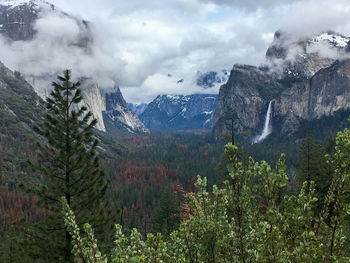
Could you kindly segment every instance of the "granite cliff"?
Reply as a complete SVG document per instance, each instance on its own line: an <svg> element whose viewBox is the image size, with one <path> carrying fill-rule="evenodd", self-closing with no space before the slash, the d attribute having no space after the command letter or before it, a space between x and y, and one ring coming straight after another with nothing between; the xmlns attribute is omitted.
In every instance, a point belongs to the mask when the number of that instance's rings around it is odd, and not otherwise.
<svg viewBox="0 0 350 263"><path fill-rule="evenodd" d="M318 119L324 116L331 116L340 110L350 108L350 61L348 52L349 48L349 38L333 32L326 32L310 38L294 38L287 34L277 31L274 40L266 52L267 64L259 67L244 65L234 65L227 83L221 86L219 94L218 103L214 116L212 133L218 138L224 133L229 133L231 129L230 119L234 113L235 127L237 132L249 131L252 142L257 137L264 127L268 106L271 100L272 114L271 123L272 131L284 135L291 136L297 131L302 120L311 120Z"/></svg>

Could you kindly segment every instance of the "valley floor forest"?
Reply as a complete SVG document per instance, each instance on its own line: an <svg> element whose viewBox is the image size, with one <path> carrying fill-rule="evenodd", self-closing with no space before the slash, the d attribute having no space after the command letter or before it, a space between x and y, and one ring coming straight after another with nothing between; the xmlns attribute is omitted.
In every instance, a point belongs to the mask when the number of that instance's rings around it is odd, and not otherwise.
<svg viewBox="0 0 350 263"><path fill-rule="evenodd" d="M45 117L36 121L32 128L25 128L12 120L11 115L1 116L0 159L0 262L210 262L350 262L350 130L346 128L328 137L316 133L310 128L302 140L289 142L283 138L270 139L258 144L244 143L244 135L239 136L236 145L225 142L225 138L214 140L209 134L183 133L165 133L129 136L108 136L94 129L96 121L86 107L79 106L82 96L78 82L71 82L71 71L65 71L53 85L53 91L47 100Z"/></svg>

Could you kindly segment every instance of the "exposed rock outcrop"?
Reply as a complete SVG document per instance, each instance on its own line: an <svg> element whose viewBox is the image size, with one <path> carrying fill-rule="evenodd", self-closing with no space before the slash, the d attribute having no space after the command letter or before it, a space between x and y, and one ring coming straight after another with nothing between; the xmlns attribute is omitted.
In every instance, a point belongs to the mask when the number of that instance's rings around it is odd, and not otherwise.
<svg viewBox="0 0 350 263"><path fill-rule="evenodd" d="M276 32L275 38L266 55L269 66L259 67L235 65L232 70L228 82L220 88L218 104L214 117L213 134L217 137L224 133L229 133L231 129L229 120L234 112L235 126L238 131L249 131L252 137L258 133L262 128L269 101L274 100L273 114L274 130L286 135L291 135L298 129L300 120L310 120L332 115L340 109L346 109L350 107L350 60L346 52L348 46L349 38L331 32L323 33L313 38L293 40L284 35L280 32ZM326 46L332 53L332 57L325 57L321 50L317 50L314 45Z"/></svg>
<svg viewBox="0 0 350 263"><path fill-rule="evenodd" d="M111 133L127 132L132 133L149 133L149 131L144 125L133 111L129 109L127 104L122 95L119 87L115 87L112 91L105 93L105 101L106 109L103 113L104 122L106 126L107 131Z"/></svg>
<svg viewBox="0 0 350 263"><path fill-rule="evenodd" d="M81 88L82 92L83 100L80 104L87 106L88 110L92 112L94 117L98 120L97 121L96 127L97 129L105 132L106 130L104 123L102 112L106 110L106 105L105 100L101 94L100 89L97 83L94 82L90 79L85 79L81 81Z"/></svg>

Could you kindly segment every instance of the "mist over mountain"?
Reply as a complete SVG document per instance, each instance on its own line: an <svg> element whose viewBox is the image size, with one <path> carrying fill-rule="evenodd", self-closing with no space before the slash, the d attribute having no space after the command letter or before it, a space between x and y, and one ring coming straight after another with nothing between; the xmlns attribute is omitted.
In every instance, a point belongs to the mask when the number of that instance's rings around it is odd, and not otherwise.
<svg viewBox="0 0 350 263"><path fill-rule="evenodd" d="M237 132L249 132L251 140L255 140L267 124L273 133L291 137L302 127L301 123L335 115L338 111L347 110L350 106L350 88L349 67L350 59L348 51L350 38L331 31L321 33L309 38L296 38L284 32L277 31L273 41L266 53L267 65L258 67L246 65L234 65L227 83L221 86L216 110L213 123L213 134L218 137L224 133L229 133L231 129L229 118L234 111ZM268 117L270 105L272 106L272 118Z"/></svg>
<svg viewBox="0 0 350 263"><path fill-rule="evenodd" d="M0 41L4 48L0 51L0 55L6 65L21 72L25 79L32 84L36 92L43 98L48 95L51 81L66 67L73 68L74 76L90 80L82 82L82 88L86 99L85 104L94 114L98 121L97 128L102 131L107 131L105 122L114 123L111 113L106 114L106 97L119 89L119 82L126 82L119 77L125 73L123 60L110 55L114 53L110 46L100 45L102 40L100 30L93 24L79 17L67 13L56 6L45 1L14 0L0 2ZM248 92L255 84L259 94L254 100L259 102L259 107L251 112L245 109L247 117L248 111L254 117L242 126L253 128L253 133L258 133L258 126L263 127L263 111L269 103L268 98L276 98L293 83L301 82L311 78L322 69L327 68L337 61L346 59L348 55L347 50L348 37L331 31L325 31L319 34L310 35L311 30L307 30L303 33L294 31L281 31L276 32L273 41L266 51L266 60L263 66L234 66L233 72L248 72L257 80L251 80L242 79L248 87L244 92L249 98ZM191 94L187 91L189 87L196 91L214 93L218 86L228 81L224 86L237 84L237 76L230 76L226 70L218 70L204 71L199 65L196 70L191 67L191 72L197 72L194 78L174 72L165 76L160 73L156 73L159 77L150 79L146 81L149 88L144 93L135 95L145 102L154 87L162 86L165 91L176 90L181 92L163 92L159 94ZM142 123L137 120L137 115L141 116L146 109L145 105L133 107L139 113L135 114L130 109L119 104L114 106L114 112L118 109L125 109L124 113L120 112L120 117L127 113L128 117L118 119L126 125L130 124L129 130L135 130L134 124L138 123L141 127L135 129L143 132ZM216 118L226 118L226 113L219 111ZM150 125L151 119L150 114L144 121ZM190 42L186 43L181 46L191 48ZM133 89L125 89L129 97ZM134 75L135 79L144 73ZM290 128L281 128L284 132ZM293 118L289 118L287 122L291 122ZM201 125L195 123L194 128ZM233 94L227 94L227 99ZM204 123L208 120L203 117ZM229 111L235 106L231 105ZM213 67L218 69L218 64ZM274 108L279 105L274 103Z"/></svg>
<svg viewBox="0 0 350 263"><path fill-rule="evenodd" d="M44 99L48 96L52 88L51 83L66 68L73 68L73 78L79 76L84 98L83 103L93 114L97 121L96 128L102 131L125 130L129 132L148 132L134 113L130 111L123 105L116 105L106 104L106 96L112 96L117 92L118 96L122 96L112 74L104 66L108 61L107 56L98 57L103 54L97 50L96 38L88 22L77 17L67 14L48 2L40 0L30 1L22 0L0 1L0 41L4 47L2 56L6 64L20 71L23 76L34 88L37 93ZM114 114L110 113L103 115L107 107L114 108ZM119 116L117 123L114 116L119 109ZM105 121L109 122L108 129L106 129ZM122 99L114 102L119 104Z"/></svg>

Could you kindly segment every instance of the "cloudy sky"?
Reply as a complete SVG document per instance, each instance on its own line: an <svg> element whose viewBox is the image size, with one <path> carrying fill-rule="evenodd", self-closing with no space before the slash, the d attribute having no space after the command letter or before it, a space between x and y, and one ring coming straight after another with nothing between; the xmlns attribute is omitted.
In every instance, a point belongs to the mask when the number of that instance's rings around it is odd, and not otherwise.
<svg viewBox="0 0 350 263"><path fill-rule="evenodd" d="M218 92L218 88L204 90L194 84L197 72L217 71L232 68L233 64L240 63L257 65L263 63L266 50L276 30L281 29L297 36L309 36L325 30L333 30L346 35L350 35L350 0L344 0L214 0L73 0L51 0L51 2L63 10L91 22L95 41L91 57L77 60L71 65L79 67L78 73L98 75L102 86L111 86L113 81L118 82L126 99L131 102L150 102L157 94L172 93L170 94L211 93ZM62 21L54 17L46 17L37 23L36 27L41 33L40 43L47 41L48 35L60 32L59 38L74 38L78 33L77 29L67 21ZM62 52L62 45L57 47L57 38L50 42L52 47L46 54L40 54L40 64L46 58L48 63L42 67L46 69L55 66L54 62L63 63L71 59L57 60L63 56L58 55L56 59L49 59L54 51ZM33 67L33 57L21 61L23 71L37 69L41 66ZM19 61L11 61L15 68ZM179 79L184 79L183 83L177 84ZM64 30L60 29L60 25L65 25ZM39 45L38 41L30 47Z"/></svg>

